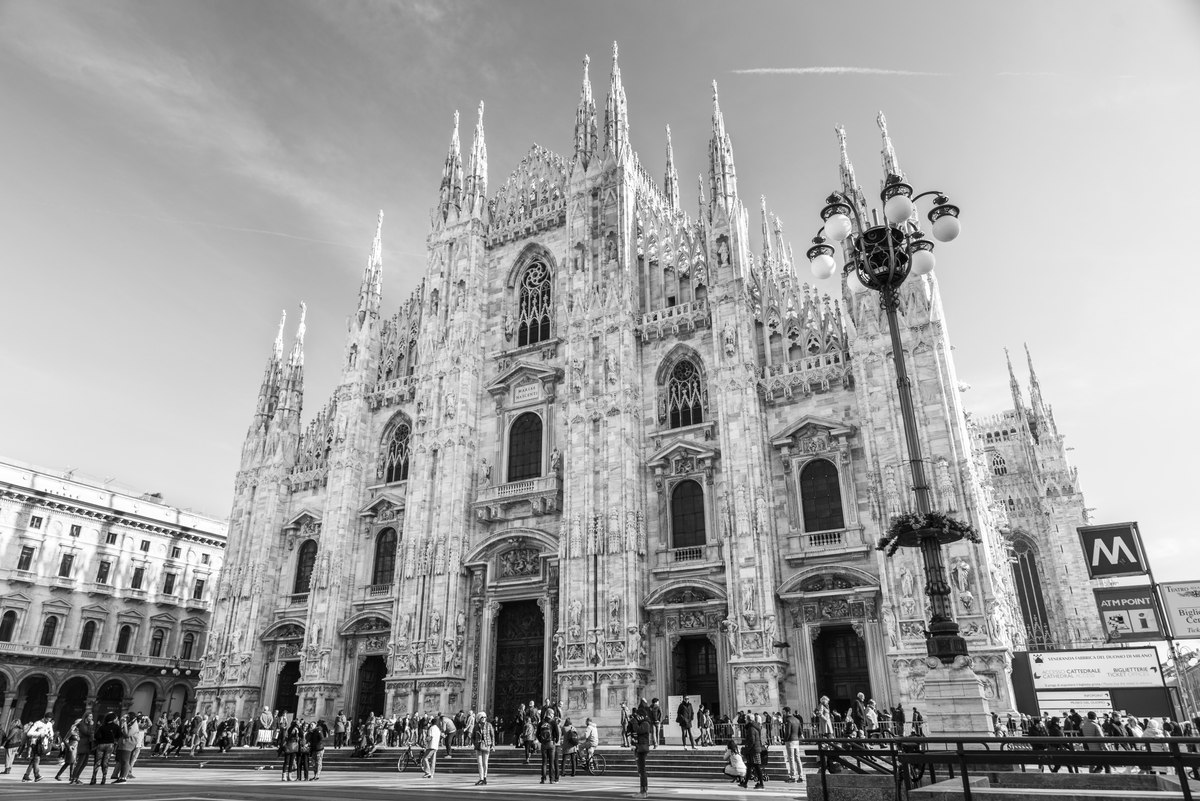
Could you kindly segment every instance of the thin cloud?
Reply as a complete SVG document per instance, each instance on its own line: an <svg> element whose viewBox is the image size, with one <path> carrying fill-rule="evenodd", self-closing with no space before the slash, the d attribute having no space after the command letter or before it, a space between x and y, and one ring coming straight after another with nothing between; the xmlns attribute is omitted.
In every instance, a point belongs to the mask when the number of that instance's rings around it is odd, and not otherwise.
<svg viewBox="0 0 1200 801"><path fill-rule="evenodd" d="M33 68L54 79L77 86L102 96L106 103L126 116L129 131L144 131L148 142L165 142L207 159L216 153L223 167L278 197L297 202L309 210L344 221L353 218L345 204L318 185L289 159L288 149L262 116L226 91L195 73L180 55L140 40L133 46L69 9L74 7L29 2L9 7L20 19L0 29L0 42ZM124 20L133 25L136 17Z"/></svg>
<svg viewBox="0 0 1200 801"><path fill-rule="evenodd" d="M869 75L892 76L918 76L941 77L948 76L950 73L859 67L835 66L816 66L812 67L752 68L731 70L735 74L762 75Z"/></svg>

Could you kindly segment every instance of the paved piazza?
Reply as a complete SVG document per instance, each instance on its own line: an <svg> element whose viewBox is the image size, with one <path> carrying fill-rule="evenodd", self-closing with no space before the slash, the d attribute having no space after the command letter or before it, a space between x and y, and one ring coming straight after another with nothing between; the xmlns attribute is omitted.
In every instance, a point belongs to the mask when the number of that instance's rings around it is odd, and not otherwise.
<svg viewBox="0 0 1200 801"><path fill-rule="evenodd" d="M278 771L269 771L156 767L143 770L144 775L121 786L72 786L53 780L52 767L40 783L22 783L15 765L13 774L0 776L0 792L7 801L30 799L106 798L146 801L238 801L267 798L320 798L328 801L409 798L465 799L490 797L523 798L548 793L536 775L491 777L487 787L475 787L473 775L444 775L428 781L416 776L374 773L368 774L329 773L317 782L280 782ZM657 785L651 773L650 797L672 799L800 798L802 787L772 781L765 790L729 792L730 786L718 780L691 782L671 778L669 786ZM578 776L553 786L552 795L581 799L627 798L637 791L637 777L618 780Z"/></svg>

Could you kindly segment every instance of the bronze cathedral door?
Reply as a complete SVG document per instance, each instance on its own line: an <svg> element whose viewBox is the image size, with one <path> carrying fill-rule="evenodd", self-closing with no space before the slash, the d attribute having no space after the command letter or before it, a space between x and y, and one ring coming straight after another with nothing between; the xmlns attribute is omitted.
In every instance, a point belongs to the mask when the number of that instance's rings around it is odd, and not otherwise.
<svg viewBox="0 0 1200 801"><path fill-rule="evenodd" d="M543 700L543 672L545 627L543 614L535 599L526 601L504 602L497 619L494 680L494 706L492 713L511 719L519 705L532 700L540 706Z"/></svg>

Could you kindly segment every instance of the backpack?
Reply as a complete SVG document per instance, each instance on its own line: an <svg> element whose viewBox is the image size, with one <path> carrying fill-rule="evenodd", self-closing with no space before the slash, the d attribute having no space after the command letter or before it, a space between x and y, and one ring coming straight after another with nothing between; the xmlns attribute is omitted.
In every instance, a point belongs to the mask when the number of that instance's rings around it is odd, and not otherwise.
<svg viewBox="0 0 1200 801"><path fill-rule="evenodd" d="M552 730L548 721L543 721L538 728L536 736L539 743L550 743L552 740Z"/></svg>
<svg viewBox="0 0 1200 801"><path fill-rule="evenodd" d="M571 727L564 735L564 744L568 747L574 747L578 745L579 741L578 731Z"/></svg>

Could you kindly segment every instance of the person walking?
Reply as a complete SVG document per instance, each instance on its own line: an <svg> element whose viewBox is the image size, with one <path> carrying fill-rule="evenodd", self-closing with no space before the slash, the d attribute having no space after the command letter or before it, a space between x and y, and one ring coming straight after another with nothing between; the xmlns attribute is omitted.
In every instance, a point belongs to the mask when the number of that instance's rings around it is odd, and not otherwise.
<svg viewBox="0 0 1200 801"><path fill-rule="evenodd" d="M814 734L819 738L823 737L828 738L833 736L832 715L829 703L829 696L822 695L819 699L817 707L814 713L816 733Z"/></svg>
<svg viewBox="0 0 1200 801"><path fill-rule="evenodd" d="M555 714L551 708L547 707L542 711L536 734L536 738L541 752L541 783L546 783L548 778L551 784L556 783L558 779L557 747L561 737L561 732Z"/></svg>
<svg viewBox="0 0 1200 801"><path fill-rule="evenodd" d="M487 784L487 780L490 756L495 747L495 729L487 719L486 714L481 711L475 717L471 731L471 739L476 755L479 779L474 783L478 786Z"/></svg>
<svg viewBox="0 0 1200 801"><path fill-rule="evenodd" d="M640 791L635 797L648 798L648 782L646 762L647 756L651 749L653 736L653 725L650 719L650 709L645 706L643 698L643 705L639 705L632 713L627 729L627 733L636 757L640 786Z"/></svg>
<svg viewBox="0 0 1200 801"><path fill-rule="evenodd" d="M789 707L784 706L780 730L780 734L783 744L789 783L804 782L804 777L801 756L800 742L803 722L799 715L794 715Z"/></svg>
<svg viewBox="0 0 1200 801"><path fill-rule="evenodd" d="M105 784L108 772L109 761L113 754L117 740L122 734L121 728L117 720L117 713L111 712L105 716L104 723L96 729L94 744L93 769L90 784L95 785L98 772L100 776L100 784Z"/></svg>
<svg viewBox="0 0 1200 801"><path fill-rule="evenodd" d="M25 742L28 748L28 764L22 780L24 782L30 781L31 774L34 782L41 782L40 767L40 761L42 757L49 755L51 740L53 736L52 715L48 713L41 719L30 724L25 733Z"/></svg>
<svg viewBox="0 0 1200 801"><path fill-rule="evenodd" d="M73 770L69 778L71 784L81 784L80 776L85 769L89 758L92 752L96 727L92 713L88 712L74 727L78 733L78 742L76 748L75 762Z"/></svg>
<svg viewBox="0 0 1200 801"><path fill-rule="evenodd" d="M128 713L124 718L118 718L120 734L117 738L114 748L116 757L116 767L113 773L114 783L124 783L128 781L129 770L131 755L135 745L138 732L138 728L132 713Z"/></svg>
<svg viewBox="0 0 1200 801"><path fill-rule="evenodd" d="M746 764L746 776L739 784L745 789L753 776L756 780L755 789L764 789L764 779L762 771L762 755L764 750L763 731L759 717L756 713L746 724L744 728L744 757Z"/></svg>
<svg viewBox="0 0 1200 801"><path fill-rule="evenodd" d="M620 722L623 740L622 747L630 747L629 725L631 721L631 714L627 702L622 701L620 705Z"/></svg>
<svg viewBox="0 0 1200 801"><path fill-rule="evenodd" d="M1097 714L1090 710L1080 724L1080 735L1084 738L1100 738L1105 736L1104 731L1097 722ZM1093 764L1090 769L1090 773L1111 773L1113 768L1106 762ZM1083 750L1105 750L1106 745L1102 743L1091 743L1083 742Z"/></svg>
<svg viewBox="0 0 1200 801"><path fill-rule="evenodd" d="M145 740L150 723L149 719L140 713L137 713L134 719L137 728L134 735L133 747L130 754L130 759L127 778L131 779L135 778L133 770L136 765L138 758L145 745Z"/></svg>
<svg viewBox="0 0 1200 801"><path fill-rule="evenodd" d="M80 736L79 729L83 719L77 719L70 727L68 732L64 739L61 752L62 758L62 764L54 777L56 781L61 781L62 774L66 771L68 780L72 781Z"/></svg>
<svg viewBox="0 0 1200 801"><path fill-rule="evenodd" d="M18 719L14 719L4 737L3 744L5 753L3 774L9 774L16 757L25 742L24 728Z"/></svg>
<svg viewBox="0 0 1200 801"><path fill-rule="evenodd" d="M653 730L653 746L656 750L659 744L665 744L663 724L664 714L658 698L653 698L649 710L649 717Z"/></svg>
<svg viewBox="0 0 1200 801"><path fill-rule="evenodd" d="M435 773L438 752L443 734L435 718L429 721L426 731L425 750L423 758L424 778L432 778Z"/></svg>
<svg viewBox="0 0 1200 801"><path fill-rule="evenodd" d="M696 744L692 730L692 724L695 718L695 715L693 707L687 696L683 696L677 710L676 721L680 726L681 730L681 744L686 748L690 740L692 750L697 750Z"/></svg>

